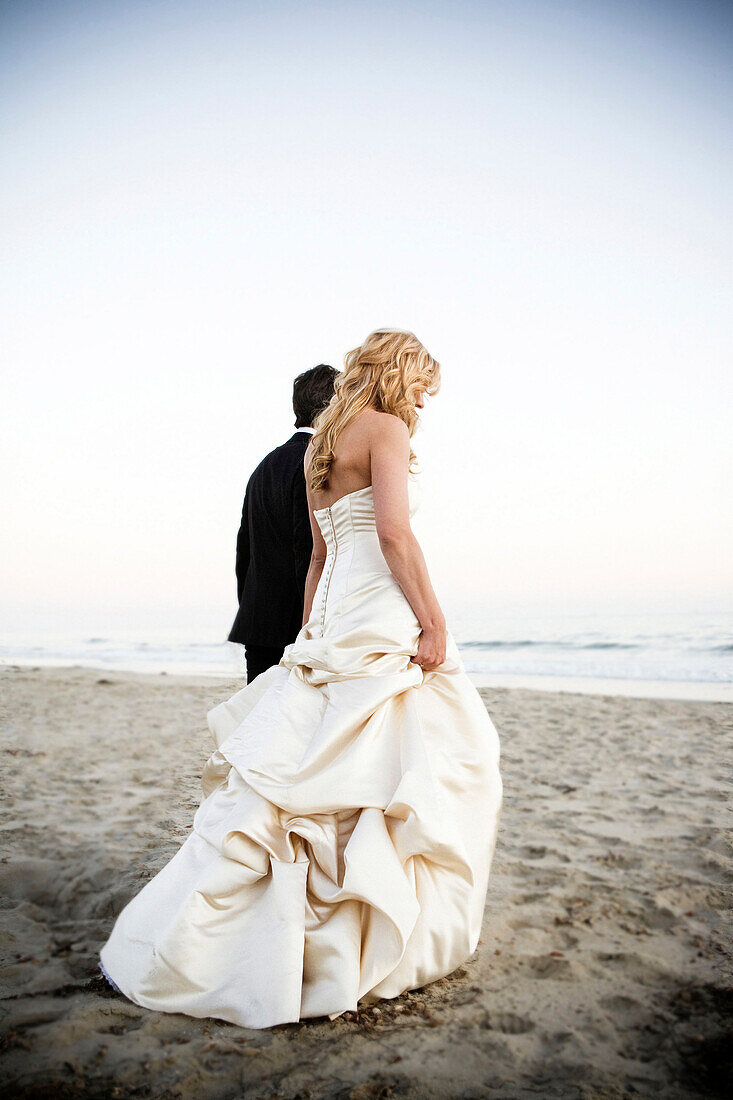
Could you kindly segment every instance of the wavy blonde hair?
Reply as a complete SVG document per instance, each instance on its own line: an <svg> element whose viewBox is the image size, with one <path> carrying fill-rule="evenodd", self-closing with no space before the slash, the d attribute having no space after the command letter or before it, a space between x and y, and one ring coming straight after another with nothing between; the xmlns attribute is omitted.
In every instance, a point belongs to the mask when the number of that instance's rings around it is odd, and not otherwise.
<svg viewBox="0 0 733 1100"><path fill-rule="evenodd" d="M336 440L345 427L368 407L395 415L406 423L411 437L420 421L414 406L415 398L420 389L434 395L440 387L440 366L412 332L394 329L380 329L371 333L360 346L347 353L344 370L337 376L332 400L315 420L309 475L310 488L315 492L328 487ZM416 455L410 449L410 468L416 460Z"/></svg>

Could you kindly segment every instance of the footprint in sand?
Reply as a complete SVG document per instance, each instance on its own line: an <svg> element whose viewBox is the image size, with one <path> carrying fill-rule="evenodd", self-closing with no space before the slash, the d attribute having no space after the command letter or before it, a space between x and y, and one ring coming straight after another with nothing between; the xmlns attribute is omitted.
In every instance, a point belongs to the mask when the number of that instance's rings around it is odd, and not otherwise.
<svg viewBox="0 0 733 1100"><path fill-rule="evenodd" d="M568 960L547 955L533 957L528 960L528 965L535 978L561 980L569 980L573 977L570 964Z"/></svg>
<svg viewBox="0 0 733 1100"><path fill-rule="evenodd" d="M494 1013L487 1013L481 1025L485 1029L499 1032L503 1034L516 1035L525 1034L533 1029L535 1025L533 1021L507 1012L498 1012Z"/></svg>

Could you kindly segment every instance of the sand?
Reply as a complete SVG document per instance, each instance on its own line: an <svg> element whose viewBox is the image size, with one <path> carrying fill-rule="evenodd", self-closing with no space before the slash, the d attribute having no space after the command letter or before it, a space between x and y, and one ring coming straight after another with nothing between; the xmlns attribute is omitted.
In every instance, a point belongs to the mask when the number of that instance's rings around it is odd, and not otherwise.
<svg viewBox="0 0 733 1100"><path fill-rule="evenodd" d="M501 735L504 805L481 942L475 956L446 980L334 1022L319 1020L254 1032L216 1021L149 1012L118 996L97 973L97 954L122 906L173 855L186 836L200 798L200 770L211 749L205 711L241 686L241 682L75 669L10 668L2 670L2 935L0 1084L14 1097L314 1098L449 1097L675 1098L724 1095L730 1016L731 859L725 836L724 760L733 739L733 704L492 688L480 692Z"/></svg>

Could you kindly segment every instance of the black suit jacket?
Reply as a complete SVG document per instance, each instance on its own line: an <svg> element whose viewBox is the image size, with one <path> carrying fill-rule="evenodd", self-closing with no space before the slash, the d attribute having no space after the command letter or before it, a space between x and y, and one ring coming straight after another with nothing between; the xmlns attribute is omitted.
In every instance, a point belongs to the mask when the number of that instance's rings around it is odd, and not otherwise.
<svg viewBox="0 0 733 1100"><path fill-rule="evenodd" d="M265 457L252 474L247 485L237 543L236 562L237 590L239 609L229 635L229 641L262 646L283 647L294 641L302 625L305 582L312 551L312 537L303 468L304 454L310 439L310 433L297 431L292 437Z"/></svg>

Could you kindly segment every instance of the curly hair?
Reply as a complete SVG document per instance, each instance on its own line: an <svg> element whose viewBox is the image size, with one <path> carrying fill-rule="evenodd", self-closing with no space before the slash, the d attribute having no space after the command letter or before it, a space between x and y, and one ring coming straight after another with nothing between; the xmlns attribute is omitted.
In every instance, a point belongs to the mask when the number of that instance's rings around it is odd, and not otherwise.
<svg viewBox="0 0 733 1100"><path fill-rule="evenodd" d="M380 329L371 333L361 345L346 354L344 370L336 377L334 394L329 403L315 420L309 475L310 487L314 492L328 487L336 440L343 429L368 407L395 415L406 423L411 437L419 421L415 408L415 396L421 390L434 395L440 387L440 366L412 332L394 329ZM417 456L410 450L410 467L415 461Z"/></svg>

